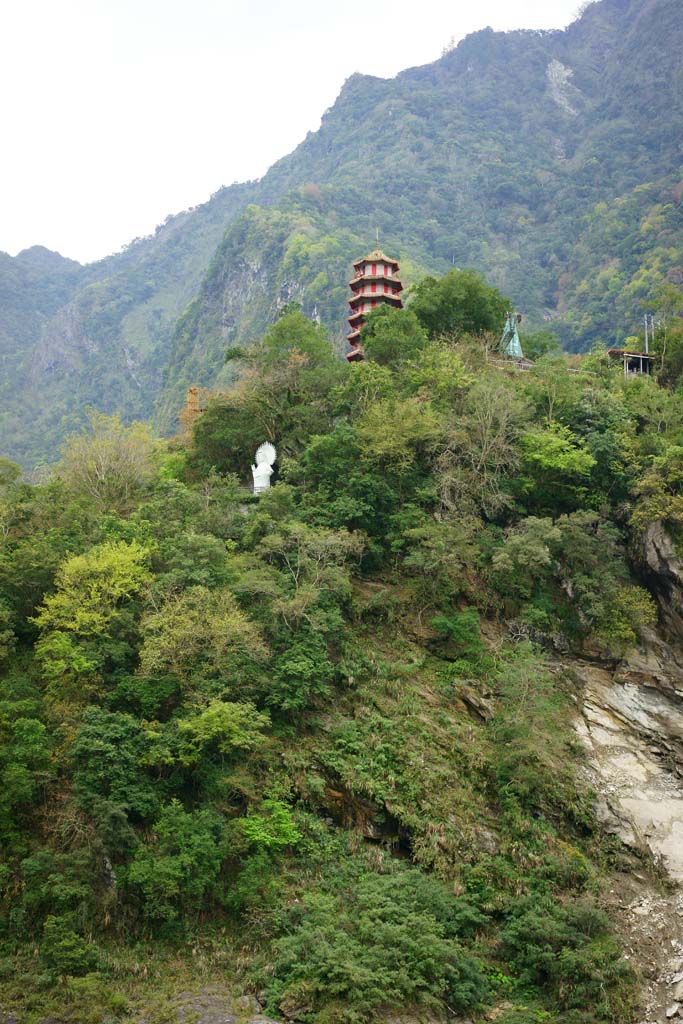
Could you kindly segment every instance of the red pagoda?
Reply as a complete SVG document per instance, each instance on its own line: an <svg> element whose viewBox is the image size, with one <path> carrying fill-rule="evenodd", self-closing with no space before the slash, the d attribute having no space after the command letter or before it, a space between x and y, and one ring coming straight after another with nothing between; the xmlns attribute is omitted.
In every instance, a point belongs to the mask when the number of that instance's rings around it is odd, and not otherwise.
<svg viewBox="0 0 683 1024"><path fill-rule="evenodd" d="M349 284L353 293L350 300L351 314L348 319L351 330L348 339L351 348L346 357L349 362L361 361L364 357L360 342L360 332L368 313L382 303L387 303L397 309L402 308L402 301L400 295L403 286L397 275L399 268L398 262L386 256L381 250L377 249L353 265L355 273Z"/></svg>

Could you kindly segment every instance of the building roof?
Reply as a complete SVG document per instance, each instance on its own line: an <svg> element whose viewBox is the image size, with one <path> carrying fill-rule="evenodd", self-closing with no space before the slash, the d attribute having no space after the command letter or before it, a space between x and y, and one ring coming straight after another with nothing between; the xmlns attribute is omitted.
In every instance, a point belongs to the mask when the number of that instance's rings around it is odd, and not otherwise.
<svg viewBox="0 0 683 1024"><path fill-rule="evenodd" d="M394 290L397 291L403 290L403 286L399 278L392 274L390 275L366 273L359 274L350 281L350 287L353 289L360 287L366 282L379 281L395 285Z"/></svg>
<svg viewBox="0 0 683 1024"><path fill-rule="evenodd" d="M366 301L371 300L379 303L384 302L394 302L399 303L402 307L402 301L398 292L375 292L377 293L357 294L352 296L349 300L349 304L353 307Z"/></svg>
<svg viewBox="0 0 683 1024"><path fill-rule="evenodd" d="M366 256L352 265L356 268L365 263L380 262L388 263L398 269L399 265L397 261L385 255L380 249L376 249Z"/></svg>
<svg viewBox="0 0 683 1024"><path fill-rule="evenodd" d="M651 360L655 357L650 353L630 349L628 350L620 348L610 348L608 351L608 355L616 355L621 356L646 358Z"/></svg>

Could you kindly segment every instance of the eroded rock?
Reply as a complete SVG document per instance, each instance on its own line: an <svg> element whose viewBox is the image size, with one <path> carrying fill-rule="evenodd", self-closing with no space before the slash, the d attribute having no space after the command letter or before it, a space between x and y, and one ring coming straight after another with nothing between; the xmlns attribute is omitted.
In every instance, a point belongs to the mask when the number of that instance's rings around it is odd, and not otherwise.
<svg viewBox="0 0 683 1024"><path fill-rule="evenodd" d="M644 534L642 545L642 556L648 580L648 584L658 603L664 627L670 638L683 642L683 560L676 550L674 542L660 519L650 524Z"/></svg>

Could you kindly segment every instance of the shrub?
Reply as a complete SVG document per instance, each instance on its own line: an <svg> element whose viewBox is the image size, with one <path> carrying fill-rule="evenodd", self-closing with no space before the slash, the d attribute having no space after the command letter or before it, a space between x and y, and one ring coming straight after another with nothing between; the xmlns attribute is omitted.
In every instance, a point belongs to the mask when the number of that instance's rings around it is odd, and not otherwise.
<svg viewBox="0 0 683 1024"><path fill-rule="evenodd" d="M532 895L518 901L515 914L501 932L503 950L524 985L549 987L563 1009L582 1008L591 1005L599 1008L600 1015L609 1016L611 998L619 997L618 988L630 978L630 969L622 959L614 941L608 934L609 921L604 913L584 900L565 907L548 897Z"/></svg>
<svg viewBox="0 0 683 1024"><path fill-rule="evenodd" d="M441 884L415 870L403 870L391 875L370 874L347 882L335 892L323 891L307 893L298 907L290 913L290 932L275 942L274 976L267 982L270 1005L294 1017L334 1009L334 1020L375 1019L377 1008L418 1004L437 1006L445 1002L456 1012L473 1011L485 1000L489 988L480 962L464 948L461 941L483 923L484 919L467 901L454 899Z"/></svg>
<svg viewBox="0 0 683 1024"><path fill-rule="evenodd" d="M77 976L86 974L96 966L98 959L97 947L90 944L71 927L71 921L69 917L49 915L45 922L40 953L41 959L50 971L61 976L68 975Z"/></svg>

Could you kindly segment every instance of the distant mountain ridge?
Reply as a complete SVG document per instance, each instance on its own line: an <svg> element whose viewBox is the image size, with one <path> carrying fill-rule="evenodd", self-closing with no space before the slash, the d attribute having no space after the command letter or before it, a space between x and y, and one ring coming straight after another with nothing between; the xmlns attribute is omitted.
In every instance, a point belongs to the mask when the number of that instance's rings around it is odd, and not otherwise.
<svg viewBox="0 0 683 1024"><path fill-rule="evenodd" d="M681 169L683 162L683 15L678 0L599 0L565 31L476 32L433 64L407 70L390 81L353 74L314 132L258 182L224 188L202 206L169 219L151 238L138 240L121 253L84 268L56 261L0 257L0 295L13 295L0 311L0 358L6 370L0 428L2 450L28 465L53 456L62 436L81 421L87 404L133 417L155 416L158 428L172 429L185 385L225 380L224 349L254 340L286 301L299 300L308 315L320 317L341 351L349 264L369 247L379 226L383 246L401 261L405 282L455 266L475 266L512 299L533 327L549 323L569 348L585 348L597 339L612 342L634 332L642 307L662 280L683 284Z"/></svg>

